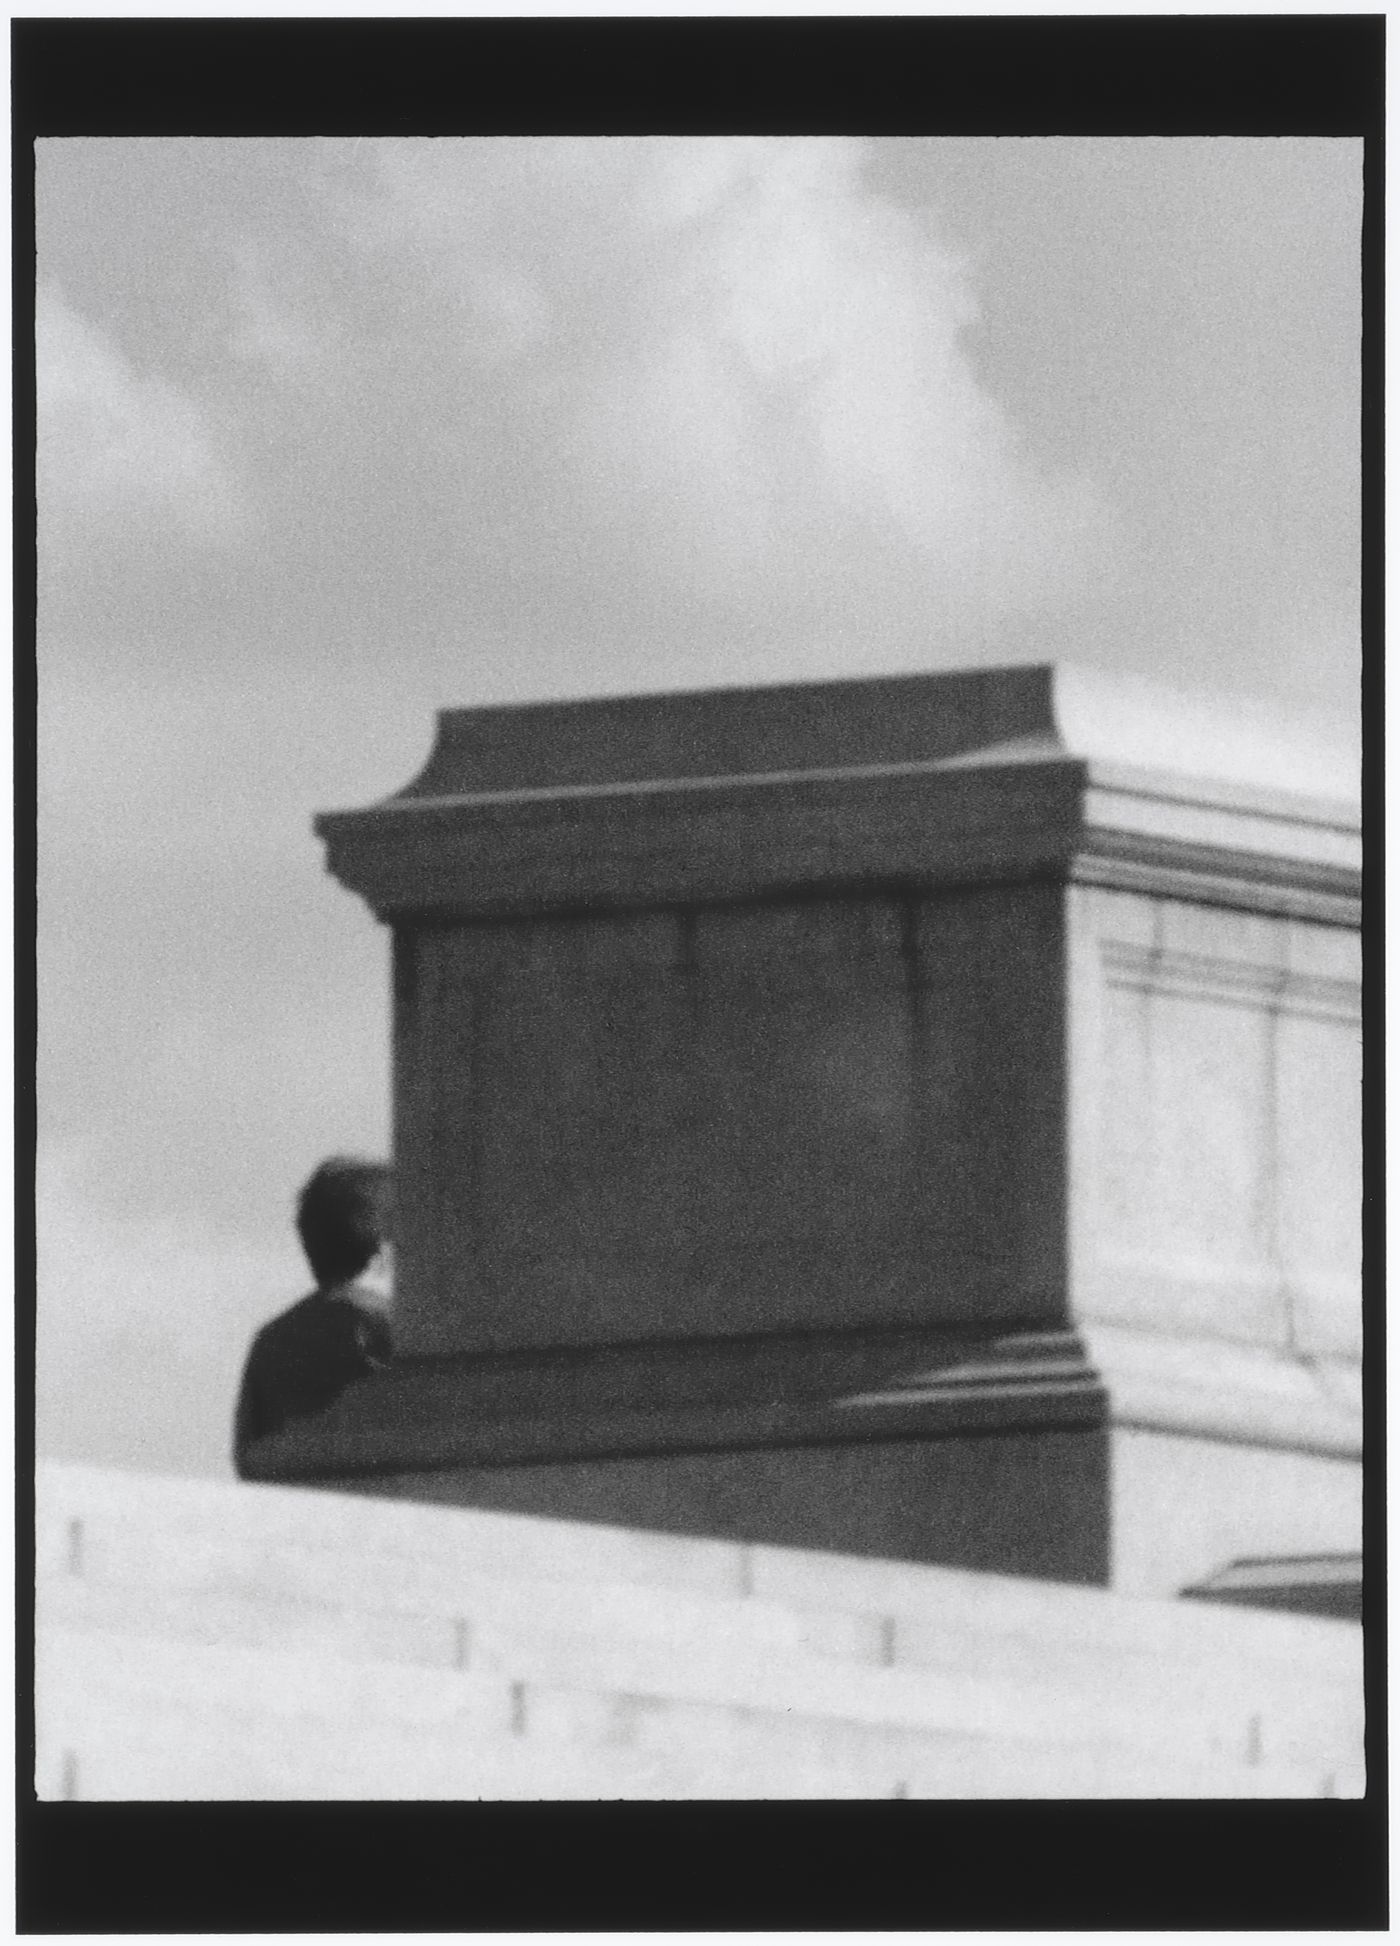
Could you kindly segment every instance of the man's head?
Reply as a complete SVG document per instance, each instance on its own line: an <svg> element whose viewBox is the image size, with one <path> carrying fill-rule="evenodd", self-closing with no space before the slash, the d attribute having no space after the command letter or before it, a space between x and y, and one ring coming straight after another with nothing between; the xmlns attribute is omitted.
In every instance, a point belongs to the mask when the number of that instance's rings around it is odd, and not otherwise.
<svg viewBox="0 0 1400 1946"><path fill-rule="evenodd" d="M298 1200L297 1229L319 1288L356 1279L389 1239L392 1173L386 1164L345 1157L334 1157L321 1164L305 1185Z"/></svg>

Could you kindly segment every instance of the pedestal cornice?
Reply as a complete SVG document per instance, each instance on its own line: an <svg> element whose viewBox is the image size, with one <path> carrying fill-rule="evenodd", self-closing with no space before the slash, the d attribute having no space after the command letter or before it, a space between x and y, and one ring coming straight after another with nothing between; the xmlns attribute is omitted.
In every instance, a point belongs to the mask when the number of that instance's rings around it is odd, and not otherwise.
<svg viewBox="0 0 1400 1946"><path fill-rule="evenodd" d="M1345 798L1345 766L1221 725L1190 700L1055 664L1023 668L774 689L442 713L435 748L421 776L384 805L318 818L332 871L387 921L492 918L596 907L692 904L882 883L921 888L1050 876L1352 925L1356 922L1360 879L1359 817ZM1234 748L1234 774L1207 776L1175 769L1185 748L1224 773Z"/></svg>

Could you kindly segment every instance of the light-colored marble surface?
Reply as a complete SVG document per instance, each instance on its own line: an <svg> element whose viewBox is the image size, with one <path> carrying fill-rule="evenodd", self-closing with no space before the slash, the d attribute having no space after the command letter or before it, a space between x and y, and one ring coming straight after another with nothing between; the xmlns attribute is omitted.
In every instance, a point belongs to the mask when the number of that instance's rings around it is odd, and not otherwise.
<svg viewBox="0 0 1400 1946"><path fill-rule="evenodd" d="M49 1465L40 1468L36 1784L41 1799L1269 1796L1354 1795L1362 1789L1359 1632L1345 1624L1198 1607L929 1568L299 1491L164 1480Z"/></svg>
<svg viewBox="0 0 1400 1946"><path fill-rule="evenodd" d="M1160 1595L1198 1583L1230 1562L1247 1557L1361 1553L1361 1468L1355 1460L1220 1439L1197 1438L1129 1426L1112 1434L1113 1588L1129 1595Z"/></svg>
<svg viewBox="0 0 1400 1946"><path fill-rule="evenodd" d="M1081 1320L1257 1345L1295 1358L1360 1359L1361 1140L1360 943L1356 933L1299 920L1156 901L1096 888L1071 893L1074 1311Z"/></svg>

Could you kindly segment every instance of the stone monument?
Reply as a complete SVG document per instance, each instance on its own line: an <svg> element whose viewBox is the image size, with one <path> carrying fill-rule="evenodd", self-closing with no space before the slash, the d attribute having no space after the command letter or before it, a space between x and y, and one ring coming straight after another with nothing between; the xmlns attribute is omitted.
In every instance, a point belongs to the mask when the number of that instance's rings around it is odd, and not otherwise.
<svg viewBox="0 0 1400 1946"><path fill-rule="evenodd" d="M1360 1228L1359 815L1347 767L1235 711L1063 664L846 682L443 712L427 768L388 803L318 819L331 870L393 930L394 1152L399 1184L397 1365L258 1452L262 1477L1175 1593L1246 1555L1342 1553L1360 1548Z"/></svg>

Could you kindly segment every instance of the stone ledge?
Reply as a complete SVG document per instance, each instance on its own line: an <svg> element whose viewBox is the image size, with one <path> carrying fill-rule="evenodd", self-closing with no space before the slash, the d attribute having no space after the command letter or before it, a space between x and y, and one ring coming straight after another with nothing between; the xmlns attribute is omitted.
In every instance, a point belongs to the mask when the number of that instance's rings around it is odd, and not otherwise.
<svg viewBox="0 0 1400 1946"><path fill-rule="evenodd" d="M1111 1425L1231 1441L1268 1448L1360 1460L1363 1436L1360 1365L1350 1360L1303 1359L1286 1353L1205 1336L1182 1337L1089 1321L1081 1327L1084 1342L1109 1394Z"/></svg>
<svg viewBox="0 0 1400 1946"><path fill-rule="evenodd" d="M1205 1602L1245 1605L1275 1612L1302 1613L1360 1623L1363 1619L1363 1562L1360 1554L1341 1553L1332 1555L1281 1556L1239 1559L1197 1585L1183 1589L1184 1597Z"/></svg>
<svg viewBox="0 0 1400 1946"><path fill-rule="evenodd" d="M258 1443L247 1456L249 1477L272 1482L350 1477L418 1468L495 1467L565 1461L963 1437L972 1434L1099 1428L1105 1421L1105 1396L1074 1332L1049 1330L978 1337L967 1333L904 1332L632 1345L488 1357L407 1360L353 1389L325 1414Z"/></svg>

